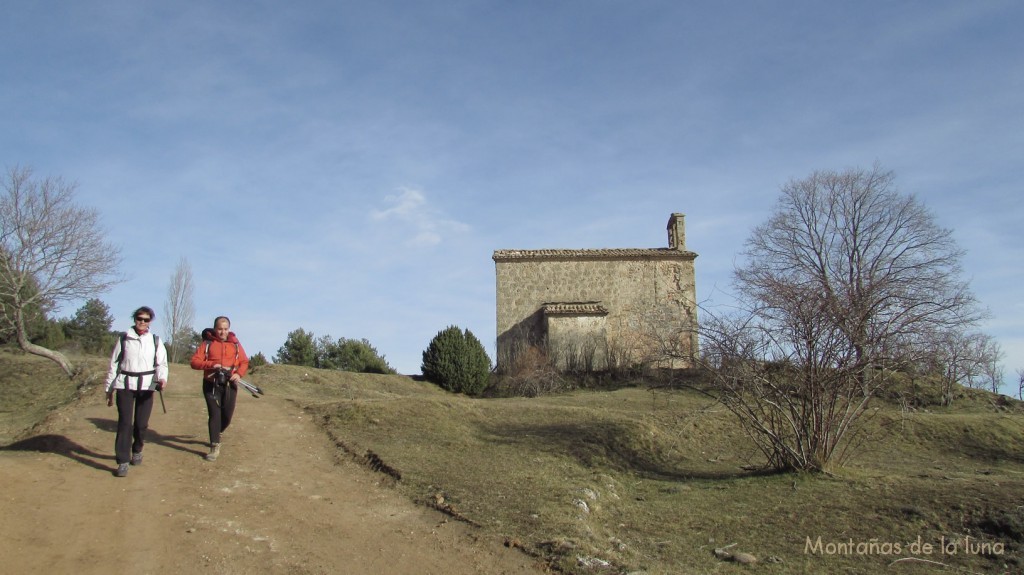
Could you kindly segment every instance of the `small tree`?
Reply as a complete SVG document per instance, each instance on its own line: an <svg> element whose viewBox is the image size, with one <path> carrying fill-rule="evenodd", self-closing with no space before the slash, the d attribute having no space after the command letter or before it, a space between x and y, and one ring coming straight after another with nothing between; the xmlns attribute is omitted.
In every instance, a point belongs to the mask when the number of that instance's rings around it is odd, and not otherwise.
<svg viewBox="0 0 1024 575"><path fill-rule="evenodd" d="M193 329L188 333L179 335L179 337L183 337L187 343L187 347L184 354L181 359L181 363L189 363L191 358L203 342L202 336L201 332L196 331Z"/></svg>
<svg viewBox="0 0 1024 575"><path fill-rule="evenodd" d="M318 337L314 337L313 333L308 334L313 341L314 351L314 362L312 366L319 369L336 369L336 365L334 356L334 352L336 345L333 339L330 335L325 335Z"/></svg>
<svg viewBox="0 0 1024 575"><path fill-rule="evenodd" d="M111 331L113 320L108 306L99 299L94 298L88 300L67 323L65 329L65 334L67 338L77 343L86 353L98 353L105 350L109 351L111 343Z"/></svg>
<svg viewBox="0 0 1024 575"><path fill-rule="evenodd" d="M49 349L61 349L66 345L65 328L67 320L47 320L42 334L38 339L37 343ZM109 336L112 342L114 336Z"/></svg>
<svg viewBox="0 0 1024 575"><path fill-rule="evenodd" d="M1002 374L999 365L1002 355L998 342L988 335L980 332L967 332L960 330L946 330L933 337L931 355L927 358L933 366L932 371L939 376L942 395L942 405L952 405L957 385L972 388L988 388L997 393Z"/></svg>
<svg viewBox="0 0 1024 575"><path fill-rule="evenodd" d="M481 342L467 329L463 331L453 325L436 334L423 354L421 369L423 375L427 380L437 384L447 390L468 395L479 395L487 386L492 364Z"/></svg>
<svg viewBox="0 0 1024 575"><path fill-rule="evenodd" d="M339 338L337 342L324 346L321 352L321 363L323 368L363 373L393 374L397 373L370 343L367 339L357 340L353 339Z"/></svg>
<svg viewBox="0 0 1024 575"><path fill-rule="evenodd" d="M255 368L267 365L269 363L266 358L262 352L258 352L249 358L249 363L250 369L255 369Z"/></svg>
<svg viewBox="0 0 1024 575"><path fill-rule="evenodd" d="M0 299L5 307L0 317L0 331L7 330L14 334L21 350L53 360L70 376L74 371L70 362L62 353L31 343L28 331L29 314L34 306L45 311L62 302L92 297L122 280L115 274L120 261L120 250L105 241L104 230L100 227L98 211L74 205L74 186L59 178L33 179L31 169L15 168L9 170L3 183L4 192L0 199ZM34 289L26 290L33 283Z"/></svg>
<svg viewBox="0 0 1024 575"><path fill-rule="evenodd" d="M994 393L999 394L1004 378L1004 370L1002 364L1003 359L1005 355L999 343L994 338L988 337L985 349L984 363L982 369L988 389Z"/></svg>
<svg viewBox="0 0 1024 575"><path fill-rule="evenodd" d="M313 332L306 332L303 328L298 328L288 334L286 341L278 351L275 359L275 363L311 367L317 367L317 349Z"/></svg>

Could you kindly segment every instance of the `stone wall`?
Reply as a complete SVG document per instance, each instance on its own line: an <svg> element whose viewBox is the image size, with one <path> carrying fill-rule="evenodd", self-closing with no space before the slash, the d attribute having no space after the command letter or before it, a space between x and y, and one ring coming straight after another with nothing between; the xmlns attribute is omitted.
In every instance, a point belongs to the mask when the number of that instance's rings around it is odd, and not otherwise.
<svg viewBox="0 0 1024 575"><path fill-rule="evenodd" d="M690 367L697 351L696 326L695 253L686 250L682 214L672 214L668 224L669 248L643 249L551 250L498 250L493 253L496 269L498 367L503 370L521 352L531 346L542 347L555 365L563 369L599 369L640 365L659 367Z"/></svg>

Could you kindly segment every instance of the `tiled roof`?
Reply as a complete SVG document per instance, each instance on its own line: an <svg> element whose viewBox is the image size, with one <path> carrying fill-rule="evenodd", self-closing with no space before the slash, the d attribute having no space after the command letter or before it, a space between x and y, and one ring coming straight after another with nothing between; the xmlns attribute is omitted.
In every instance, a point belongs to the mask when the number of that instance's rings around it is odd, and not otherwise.
<svg viewBox="0 0 1024 575"><path fill-rule="evenodd" d="M637 258L656 259L693 259L698 255L690 251L682 251L669 248L619 248L617 249L551 249L529 250L495 250L492 256L493 261L527 260L597 259Z"/></svg>
<svg viewBox="0 0 1024 575"><path fill-rule="evenodd" d="M542 304L542 309L546 315L581 315L586 314L601 315L605 315L609 312L598 302L554 302Z"/></svg>

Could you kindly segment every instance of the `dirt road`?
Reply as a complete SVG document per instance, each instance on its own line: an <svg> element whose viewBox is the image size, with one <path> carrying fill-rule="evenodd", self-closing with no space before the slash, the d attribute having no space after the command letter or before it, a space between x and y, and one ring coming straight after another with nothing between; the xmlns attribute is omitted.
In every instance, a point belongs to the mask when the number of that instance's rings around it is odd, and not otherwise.
<svg viewBox="0 0 1024 575"><path fill-rule="evenodd" d="M206 415L197 378L177 379L165 392L168 414L155 407L143 465L131 468L127 478L114 478L113 450L116 409L105 405L97 389L85 401L60 413L37 435L0 452L0 573L161 574L165 573L400 574L530 574L546 572L535 560L433 510L414 505L383 483L384 478L337 455L335 448L302 411L280 398L239 395L235 421L224 436L222 456L214 463L206 462Z"/></svg>

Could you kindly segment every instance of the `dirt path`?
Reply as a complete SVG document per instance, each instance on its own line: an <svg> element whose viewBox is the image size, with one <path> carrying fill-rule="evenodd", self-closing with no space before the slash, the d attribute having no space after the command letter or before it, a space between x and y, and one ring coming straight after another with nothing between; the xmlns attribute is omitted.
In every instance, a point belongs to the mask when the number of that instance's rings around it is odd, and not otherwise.
<svg viewBox="0 0 1024 575"><path fill-rule="evenodd" d="M0 573L122 573L145 574L177 573L392 574L529 574L545 572L534 560L430 509L414 505L380 482L382 478L350 461L340 460L330 442L301 411L281 398L239 396L235 421L224 437L222 455L216 463L206 462L206 414L198 384L193 377L166 390L167 415L155 408L143 466L132 467L127 478L114 478L113 440L117 413L95 396L60 414L43 433L0 452Z"/></svg>

